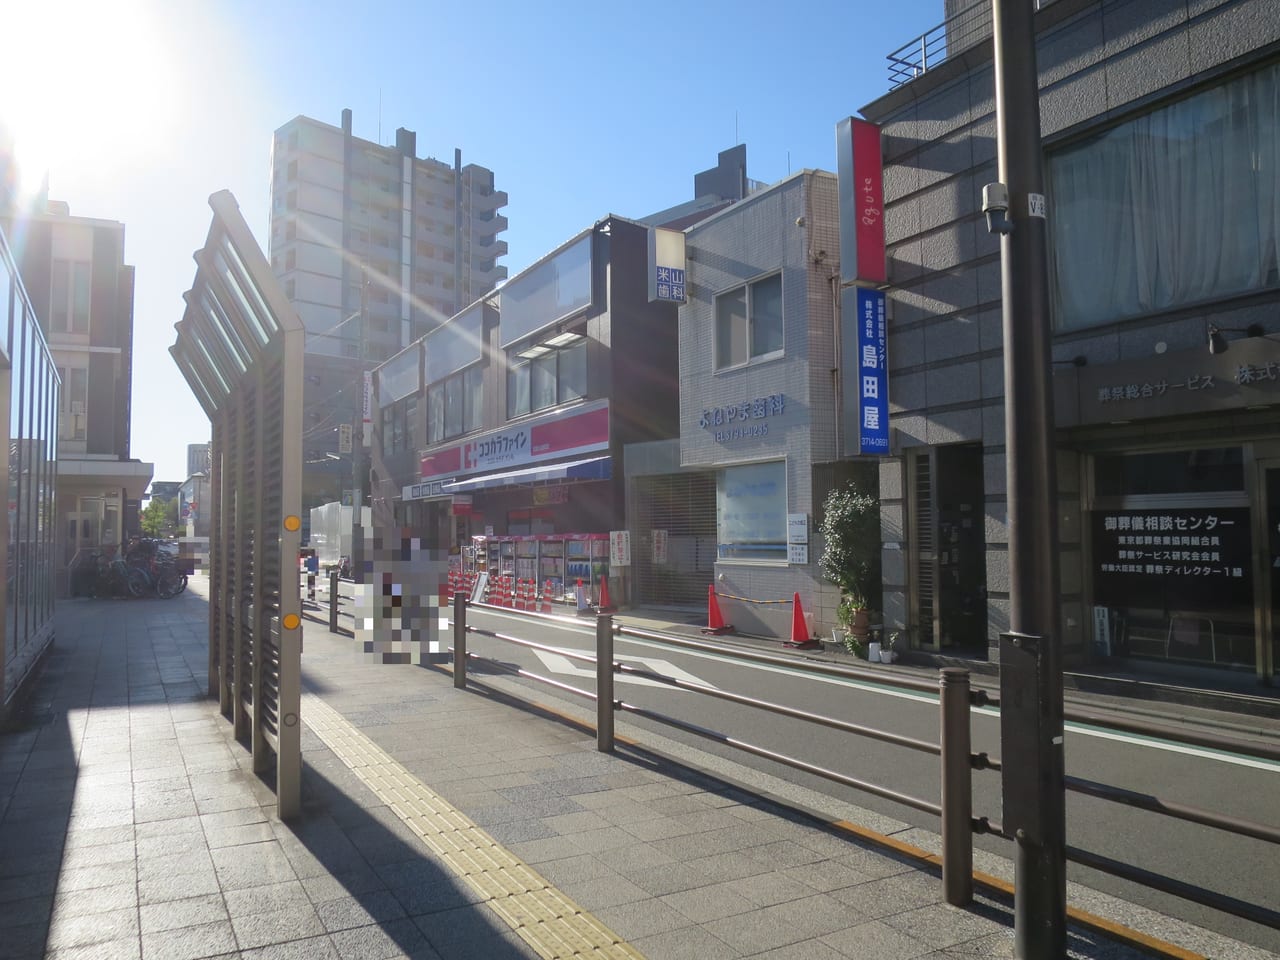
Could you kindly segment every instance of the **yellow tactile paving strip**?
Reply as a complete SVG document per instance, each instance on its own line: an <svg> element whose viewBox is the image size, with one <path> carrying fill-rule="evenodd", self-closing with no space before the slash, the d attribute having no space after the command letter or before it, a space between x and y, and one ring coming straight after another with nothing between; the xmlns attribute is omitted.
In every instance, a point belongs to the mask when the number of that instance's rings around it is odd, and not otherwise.
<svg viewBox="0 0 1280 960"><path fill-rule="evenodd" d="M641 954L513 855L317 697L307 694L302 697L302 715L307 725L418 837L537 953L548 960L583 958L644 960Z"/></svg>

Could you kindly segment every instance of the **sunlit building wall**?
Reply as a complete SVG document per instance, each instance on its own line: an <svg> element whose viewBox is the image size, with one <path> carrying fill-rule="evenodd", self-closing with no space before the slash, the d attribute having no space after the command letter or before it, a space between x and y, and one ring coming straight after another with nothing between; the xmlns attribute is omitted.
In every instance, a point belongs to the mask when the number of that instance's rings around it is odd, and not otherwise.
<svg viewBox="0 0 1280 960"><path fill-rule="evenodd" d="M0 515L0 565L4 572L0 630L0 718L6 715L21 693L40 657L53 640L55 588L55 539L59 381L53 359L19 275L4 230L0 227L0 408L0 420L8 441L0 445L0 475L7 477L7 511Z"/></svg>
<svg viewBox="0 0 1280 960"><path fill-rule="evenodd" d="M393 145L381 145L352 135L351 110L343 110L341 127L299 116L277 130L273 139L269 255L272 268L307 330L304 396L304 516L317 504L340 499L357 485L364 371L389 358L489 291L507 275L504 240L506 194L494 189L494 172L474 164L463 165L459 149L450 162L417 156L416 133L398 128ZM351 426L357 435L350 441L343 426Z"/></svg>

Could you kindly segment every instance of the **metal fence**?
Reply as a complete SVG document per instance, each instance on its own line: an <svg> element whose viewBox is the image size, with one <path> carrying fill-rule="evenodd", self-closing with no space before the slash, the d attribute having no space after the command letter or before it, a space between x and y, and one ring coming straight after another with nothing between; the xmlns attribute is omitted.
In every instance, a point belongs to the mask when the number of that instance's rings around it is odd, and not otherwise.
<svg viewBox="0 0 1280 960"><path fill-rule="evenodd" d="M482 661L488 670L516 675L595 702L598 749L613 751L615 712L625 712L941 818L943 888L946 901L959 906L971 902L973 889L973 835L984 833L1010 840L1014 839L995 818L972 813L972 772L985 770L1003 773L1000 760L971 749L970 708L1000 704L984 690L970 688L968 670L944 667L937 682L772 656L616 625L608 614L596 617L596 654L579 654L500 632L477 628L466 621L470 601L460 593L454 596L452 647L454 687L466 687L468 662ZM674 647L716 654L719 658L784 666L792 672L873 681L878 685L939 695L940 737L936 744L687 681L615 661L613 651L615 635L656 642ZM939 799L914 796L741 740L737 737L621 700L614 696L614 675L629 674L673 687L939 757L941 790ZM1280 912L1264 905L1251 903L1068 845L1064 855L1076 863L1275 929L1280 929ZM1104 784L1068 776L1065 785L1068 790L1280 846L1280 829ZM1067 719L1106 729L1141 734L1185 744L1225 750L1256 759L1280 761L1280 748L1245 740L1067 708ZM596 691L587 690L468 651L468 635L491 638L528 649L550 652L595 667ZM526 613L532 620L581 624L575 619ZM1091 917L1075 912L1076 921L1089 925Z"/></svg>
<svg viewBox="0 0 1280 960"><path fill-rule="evenodd" d="M199 509L211 509L209 689L233 724L236 737L250 742L255 772L265 773L274 768L278 815L285 819L300 811L300 687L301 611L297 573L300 530L303 327L278 286L231 193L222 191L209 198L214 215L205 246L195 254L197 272L171 353L213 426L210 502Z"/></svg>

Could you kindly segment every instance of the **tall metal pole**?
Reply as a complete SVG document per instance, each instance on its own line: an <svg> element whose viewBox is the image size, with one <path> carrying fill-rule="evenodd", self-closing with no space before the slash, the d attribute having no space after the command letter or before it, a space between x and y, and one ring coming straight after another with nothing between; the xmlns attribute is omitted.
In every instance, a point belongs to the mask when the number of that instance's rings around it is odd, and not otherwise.
<svg viewBox="0 0 1280 960"><path fill-rule="evenodd" d="M1015 954L1023 960L1057 959L1066 955L1065 805L1063 787L1062 669L1057 554L1056 492L1045 210L1034 23L1034 0L992 0L999 177L1008 188L1010 231L1001 236L1010 589L1010 632L1041 638L1042 683L1037 694L1027 690L1026 705L1038 712L1034 744L1014 728L1018 720L1013 711L1002 717L1002 741L1027 751L1028 769L1009 770L1006 751L1006 774L1023 782L1005 787L1005 796L1020 799L1012 819L1017 835L1015 859ZM1005 823L1011 819L1006 801Z"/></svg>

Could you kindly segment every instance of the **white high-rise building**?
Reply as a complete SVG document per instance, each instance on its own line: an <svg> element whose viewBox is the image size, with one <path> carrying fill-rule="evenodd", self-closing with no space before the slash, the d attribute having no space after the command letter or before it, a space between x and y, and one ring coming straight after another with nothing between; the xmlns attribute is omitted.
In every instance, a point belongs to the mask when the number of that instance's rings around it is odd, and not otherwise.
<svg viewBox="0 0 1280 960"><path fill-rule="evenodd" d="M508 203L506 194L494 189L493 171L471 164L464 166L458 149L451 163L416 156L416 134L398 128L394 145L384 146L351 135L351 110L344 110L340 128L300 115L277 130L273 140L269 255L274 272L308 331L304 395L304 510L362 489L359 429L352 443L344 425L357 427L362 417L362 373L391 356L490 290L508 274L499 260L508 252L506 242L498 238L508 222L498 211Z"/></svg>

